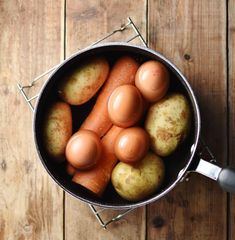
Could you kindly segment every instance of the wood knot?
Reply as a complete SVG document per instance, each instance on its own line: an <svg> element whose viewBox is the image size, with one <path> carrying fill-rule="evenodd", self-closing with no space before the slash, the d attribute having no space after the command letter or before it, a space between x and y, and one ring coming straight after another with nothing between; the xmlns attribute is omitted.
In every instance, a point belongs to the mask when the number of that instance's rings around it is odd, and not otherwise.
<svg viewBox="0 0 235 240"><path fill-rule="evenodd" d="M34 226L32 224L28 223L25 224L21 227L23 227L23 231L28 234L31 234L34 230Z"/></svg>
<svg viewBox="0 0 235 240"><path fill-rule="evenodd" d="M185 54L184 56L185 60L189 61L191 58L192 57L188 54Z"/></svg>
<svg viewBox="0 0 235 240"><path fill-rule="evenodd" d="M164 226L165 224L165 220L160 216L156 216L152 221L153 226L156 228L160 228Z"/></svg>
<svg viewBox="0 0 235 240"><path fill-rule="evenodd" d="M2 170L5 171L6 171L7 167L7 165L5 159L3 159L0 165L1 165Z"/></svg>

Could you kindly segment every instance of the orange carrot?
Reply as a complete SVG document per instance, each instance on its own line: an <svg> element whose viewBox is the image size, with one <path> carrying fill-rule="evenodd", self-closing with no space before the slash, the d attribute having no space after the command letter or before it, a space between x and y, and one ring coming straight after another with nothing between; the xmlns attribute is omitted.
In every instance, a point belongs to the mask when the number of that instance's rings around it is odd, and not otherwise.
<svg viewBox="0 0 235 240"><path fill-rule="evenodd" d="M114 167L117 162L117 159L114 153L114 144L116 139L119 134L123 129L113 125L109 131L107 133L101 140L102 146L102 154L100 159L95 167L89 170L81 171L78 170L73 177L72 181L73 181L83 186L99 196L101 196L105 189L111 177L111 174Z"/></svg>
<svg viewBox="0 0 235 240"><path fill-rule="evenodd" d="M104 136L107 131L111 128L112 124L109 118L108 114L107 105L109 97L115 88L122 85L127 84L134 84L135 79L135 75L139 65L132 57L128 56L124 56L119 58L111 70L110 74L103 87L100 93L92 110L79 129L86 129L91 130L97 133L100 137Z"/></svg>
<svg viewBox="0 0 235 240"><path fill-rule="evenodd" d="M66 170L69 175L72 176L76 173L77 169L71 165L71 164L67 162L66 165Z"/></svg>

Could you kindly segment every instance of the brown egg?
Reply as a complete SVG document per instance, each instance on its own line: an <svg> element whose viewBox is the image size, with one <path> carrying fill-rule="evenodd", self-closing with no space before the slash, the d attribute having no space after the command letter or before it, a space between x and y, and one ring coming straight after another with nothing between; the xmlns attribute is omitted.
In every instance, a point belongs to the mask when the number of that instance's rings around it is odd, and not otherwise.
<svg viewBox="0 0 235 240"><path fill-rule="evenodd" d="M149 147L150 141L149 136L145 130L139 127L131 127L133 128L128 128L123 130L118 136L115 143L115 154L120 161L127 163L132 163L136 162L140 160L147 154Z"/></svg>
<svg viewBox="0 0 235 240"><path fill-rule="evenodd" d="M69 163L74 167L81 170L90 168L96 164L99 159L101 155L101 144L100 139L96 133L92 131L88 130L80 130L74 134L70 139L66 147L66 152L65 150L66 157Z"/></svg>
<svg viewBox="0 0 235 240"><path fill-rule="evenodd" d="M112 93L109 99L108 104L108 110L109 116L113 124L118 126L121 127L129 127L133 125L139 121L142 115L143 111L143 100L141 95L139 91L135 86L131 85L123 85L121 86L116 88Z"/></svg>
<svg viewBox="0 0 235 240"><path fill-rule="evenodd" d="M142 64L137 71L136 75L135 76L135 84L136 86L140 91L144 98L150 102L155 102L161 99L166 93L168 89L169 85L169 73L166 67L161 63L157 61L151 60Z"/></svg>

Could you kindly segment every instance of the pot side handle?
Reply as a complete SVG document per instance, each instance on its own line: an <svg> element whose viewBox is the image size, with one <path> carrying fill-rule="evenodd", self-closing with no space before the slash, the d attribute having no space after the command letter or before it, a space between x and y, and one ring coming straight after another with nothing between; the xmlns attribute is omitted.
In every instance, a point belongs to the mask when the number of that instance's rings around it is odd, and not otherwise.
<svg viewBox="0 0 235 240"><path fill-rule="evenodd" d="M221 168L214 164L209 162L202 159L200 159L197 167L195 170L195 172L197 172L218 182L221 188L226 191L235 194L235 168L228 167L222 168Z"/></svg>

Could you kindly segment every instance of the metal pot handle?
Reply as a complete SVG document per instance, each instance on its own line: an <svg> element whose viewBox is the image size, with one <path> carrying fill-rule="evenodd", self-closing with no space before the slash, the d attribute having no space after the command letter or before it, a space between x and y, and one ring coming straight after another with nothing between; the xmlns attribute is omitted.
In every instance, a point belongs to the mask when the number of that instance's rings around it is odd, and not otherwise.
<svg viewBox="0 0 235 240"><path fill-rule="evenodd" d="M214 180L218 182L221 188L226 191L231 193L235 193L235 168L228 167L222 168L218 167L218 166L210 162L200 159L197 167L195 170L195 172L199 173Z"/></svg>
<svg viewBox="0 0 235 240"><path fill-rule="evenodd" d="M196 152L193 163L188 171L182 180L187 179L187 175L192 172L200 173L201 174L218 182L222 189L226 191L231 193L235 193L235 168L229 167L222 168L216 165L216 160L209 147L207 146L202 138L200 138L198 144Z"/></svg>

